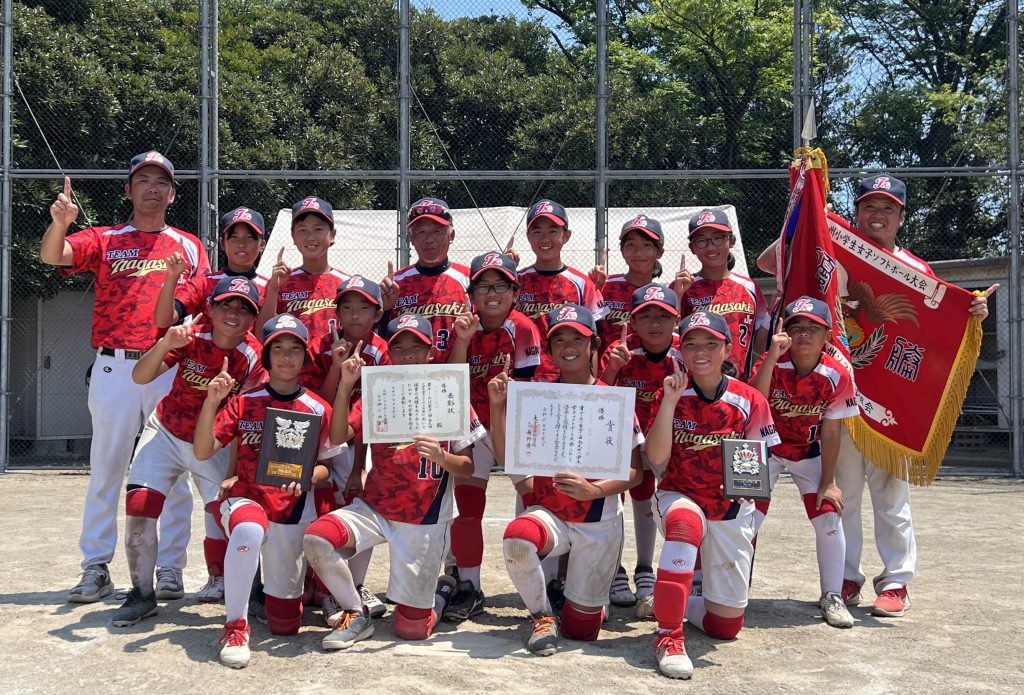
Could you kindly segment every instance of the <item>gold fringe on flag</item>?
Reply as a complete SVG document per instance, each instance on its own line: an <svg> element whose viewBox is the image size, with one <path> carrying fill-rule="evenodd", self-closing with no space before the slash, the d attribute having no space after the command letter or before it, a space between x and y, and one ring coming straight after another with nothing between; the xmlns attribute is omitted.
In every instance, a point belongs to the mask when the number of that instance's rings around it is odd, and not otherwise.
<svg viewBox="0 0 1024 695"><path fill-rule="evenodd" d="M793 167L799 167L801 158L808 157L808 168L817 169L821 170L823 190L823 197L827 199L830 191L830 181L828 175L828 164L826 156L821 148L812 148L804 146L797 149L794 154L794 160L791 165Z"/></svg>
<svg viewBox="0 0 1024 695"><path fill-rule="evenodd" d="M939 402L940 406L927 437L922 451L918 452L895 442L867 425L860 414L845 420L857 449L878 467L899 478L916 485L927 486L933 482L942 463L962 408L980 351L982 337L981 318L971 317Z"/></svg>

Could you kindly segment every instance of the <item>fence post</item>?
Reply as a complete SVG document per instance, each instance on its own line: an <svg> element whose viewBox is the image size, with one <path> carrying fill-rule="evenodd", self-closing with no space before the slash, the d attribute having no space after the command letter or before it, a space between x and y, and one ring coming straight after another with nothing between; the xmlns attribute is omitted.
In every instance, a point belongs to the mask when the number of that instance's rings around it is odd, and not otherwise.
<svg viewBox="0 0 1024 695"><path fill-rule="evenodd" d="M9 375L10 371L11 293L12 211L12 132L11 111L13 56L13 0L3 0L3 83L2 106L2 193L0 197L0 256L0 355L0 474L6 473L9 462L9 420L10 390Z"/></svg>
<svg viewBox="0 0 1024 695"><path fill-rule="evenodd" d="M209 206L209 167L210 145L209 139L210 125L209 103L210 99L209 88L209 6L210 0L200 0L199 13L199 90L200 94L199 113L200 118L199 129L199 155L197 164L198 184L197 236L201 239L206 249L210 251L208 230Z"/></svg>
<svg viewBox="0 0 1024 695"><path fill-rule="evenodd" d="M608 142L608 122L607 118L608 100L607 69L607 45L608 39L607 0L596 0L597 53L596 70L596 138L595 167L596 171L595 190L595 263L600 263L607 244L608 203L607 198Z"/></svg>
<svg viewBox="0 0 1024 695"><path fill-rule="evenodd" d="M218 251L219 233L219 31L219 0L209 0L211 47L209 85L210 109L209 127L210 149L209 191L208 198L209 211L207 232L208 236L202 240L207 244L212 267L219 270L219 255Z"/></svg>
<svg viewBox="0 0 1024 695"><path fill-rule="evenodd" d="M1007 0L1008 52L1008 106L1010 187L1007 219L1010 257L1008 285L1009 298L1010 370L1010 408L1012 440L1012 461L1013 471L1019 478L1024 470L1022 459L1022 408L1024 396L1024 381L1022 377L1022 312L1020 255L1021 238L1020 191L1021 185L1019 61L1019 17L1018 0Z"/></svg>
<svg viewBox="0 0 1024 695"><path fill-rule="evenodd" d="M408 237L406 233L408 210L411 204L410 180L411 158L410 135L410 37L411 31L410 0L399 0L399 93L398 144L399 148L398 215L398 242L399 268L408 265L410 261L410 250Z"/></svg>

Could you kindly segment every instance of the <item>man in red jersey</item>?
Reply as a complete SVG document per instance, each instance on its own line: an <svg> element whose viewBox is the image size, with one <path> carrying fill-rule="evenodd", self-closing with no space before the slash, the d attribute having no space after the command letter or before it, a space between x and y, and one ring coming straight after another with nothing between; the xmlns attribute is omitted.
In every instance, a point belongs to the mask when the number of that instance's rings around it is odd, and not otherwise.
<svg viewBox="0 0 1024 695"><path fill-rule="evenodd" d="M114 591L107 565L113 558L117 540L116 517L120 490L139 429L171 384L172 372L146 386L132 382L131 371L142 353L153 346L161 334L153 320L156 302L166 273L166 258L181 251L188 261L180 282L209 273L210 267L205 249L195 235L167 226L166 213L176 194L173 164L157 151L141 153L132 159L124 192L134 209L128 222L113 226L90 227L67 237L67 233L80 211L73 199L70 178L65 178L64 189L50 208L52 221L41 240L40 260L59 267L63 275L92 271L96 277L92 329L92 345L97 351L88 393L93 432L90 451L90 477L79 544L83 556L81 581L68 593L70 602L89 603L98 601ZM167 599L183 597L181 577L190 530L192 499L186 475L181 477L170 492L161 535L163 539L158 557L157 596Z"/></svg>

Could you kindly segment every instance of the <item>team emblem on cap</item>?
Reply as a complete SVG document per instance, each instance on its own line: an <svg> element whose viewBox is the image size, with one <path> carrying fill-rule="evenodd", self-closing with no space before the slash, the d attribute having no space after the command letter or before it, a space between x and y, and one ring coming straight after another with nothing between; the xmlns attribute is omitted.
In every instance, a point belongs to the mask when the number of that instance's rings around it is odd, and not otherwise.
<svg viewBox="0 0 1024 695"><path fill-rule="evenodd" d="M413 207L430 206L435 203L429 198L425 198L415 203Z"/></svg>
<svg viewBox="0 0 1024 695"><path fill-rule="evenodd" d="M482 268L497 267L502 267L503 265L502 259L500 254L496 253L489 253L485 258L482 265Z"/></svg>
<svg viewBox="0 0 1024 695"><path fill-rule="evenodd" d="M232 218L232 222L243 221L251 221L253 218L251 212L248 208L240 208L236 210Z"/></svg>
<svg viewBox="0 0 1024 695"><path fill-rule="evenodd" d="M408 313L401 316L398 324L396 328L400 329L412 326L415 327L416 323L416 315L414 314Z"/></svg>
<svg viewBox="0 0 1024 695"><path fill-rule="evenodd" d="M296 320L291 315L285 314L280 317L277 322L279 328L296 328L298 325Z"/></svg>
<svg viewBox="0 0 1024 695"><path fill-rule="evenodd" d="M364 287L364 283L361 276L356 275L351 277L347 284L349 288L353 288Z"/></svg>
<svg viewBox="0 0 1024 695"><path fill-rule="evenodd" d="M164 158L159 152L153 151L146 154L145 161L153 161L157 162L162 163L164 162Z"/></svg>
<svg viewBox="0 0 1024 695"><path fill-rule="evenodd" d="M556 321L574 320L578 320L578 314L574 307L570 306L563 306L556 318Z"/></svg>
<svg viewBox="0 0 1024 695"><path fill-rule="evenodd" d="M877 189L890 190L891 188L891 182L889 176L879 176L876 180L872 187L874 189L879 190Z"/></svg>
<svg viewBox="0 0 1024 695"><path fill-rule="evenodd" d="M629 226L632 227L646 228L648 223L645 215L639 215L633 219Z"/></svg>
<svg viewBox="0 0 1024 695"><path fill-rule="evenodd" d="M278 417L274 417L278 428L275 433L276 443L279 447L298 450L302 448L310 421L301 422Z"/></svg>
<svg viewBox="0 0 1024 695"><path fill-rule="evenodd" d="M714 214L711 210L706 210L701 212L697 220L696 226L700 226L714 222Z"/></svg>
<svg viewBox="0 0 1024 695"><path fill-rule="evenodd" d="M693 313L690 323L691 327L695 326L702 327L706 326L710 326L710 321L707 315L701 312Z"/></svg>
<svg viewBox="0 0 1024 695"><path fill-rule="evenodd" d="M249 283L247 279L243 278L234 278L228 289L229 292L248 292L249 287Z"/></svg>
<svg viewBox="0 0 1024 695"><path fill-rule="evenodd" d="M554 209L550 202L546 201L542 201L536 204L536 213L553 213Z"/></svg>
<svg viewBox="0 0 1024 695"><path fill-rule="evenodd" d="M794 304L793 311L795 313L810 312L814 310L814 307L812 303L809 299L802 299L797 300Z"/></svg>
<svg viewBox="0 0 1024 695"><path fill-rule="evenodd" d="M659 287L651 287L646 290L643 301L658 300L664 300L665 296L664 291Z"/></svg>
<svg viewBox="0 0 1024 695"><path fill-rule="evenodd" d="M313 209L320 210L320 205L315 197L308 197L302 201L300 209Z"/></svg>

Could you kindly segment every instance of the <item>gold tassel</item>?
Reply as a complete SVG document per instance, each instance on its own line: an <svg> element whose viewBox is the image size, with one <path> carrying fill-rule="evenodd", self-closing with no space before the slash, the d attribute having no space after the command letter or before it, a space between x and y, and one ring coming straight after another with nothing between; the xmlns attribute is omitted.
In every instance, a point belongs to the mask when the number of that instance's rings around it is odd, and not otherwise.
<svg viewBox="0 0 1024 695"><path fill-rule="evenodd" d="M795 151L791 167L799 167L801 161L804 157L808 157L808 168L821 169L823 189L823 197L827 199L830 192L830 181L828 175L828 164L827 159L822 149L803 146Z"/></svg>
<svg viewBox="0 0 1024 695"><path fill-rule="evenodd" d="M951 369L949 378L939 400L939 409L925 442L923 450L919 452L899 444L868 426L860 414L845 420L857 449L878 467L899 478L916 485L927 486L933 482L942 463L957 421L962 411L963 404L980 351L982 337L981 318L972 316Z"/></svg>

